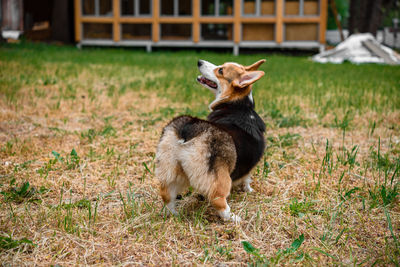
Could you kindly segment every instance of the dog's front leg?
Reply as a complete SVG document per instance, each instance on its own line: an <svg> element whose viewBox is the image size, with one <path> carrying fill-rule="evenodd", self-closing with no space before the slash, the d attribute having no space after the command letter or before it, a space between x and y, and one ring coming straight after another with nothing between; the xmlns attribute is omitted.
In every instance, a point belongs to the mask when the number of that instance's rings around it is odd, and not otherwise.
<svg viewBox="0 0 400 267"><path fill-rule="evenodd" d="M241 222L241 218L237 215L234 215L236 214L230 212L230 208L228 204L226 204L226 208L218 211L219 216L225 221L231 221L236 223L240 223Z"/></svg>
<svg viewBox="0 0 400 267"><path fill-rule="evenodd" d="M243 185L243 189L245 192L249 192L250 193L254 191L254 190L250 185L252 181L251 175L249 173L246 178L244 180Z"/></svg>

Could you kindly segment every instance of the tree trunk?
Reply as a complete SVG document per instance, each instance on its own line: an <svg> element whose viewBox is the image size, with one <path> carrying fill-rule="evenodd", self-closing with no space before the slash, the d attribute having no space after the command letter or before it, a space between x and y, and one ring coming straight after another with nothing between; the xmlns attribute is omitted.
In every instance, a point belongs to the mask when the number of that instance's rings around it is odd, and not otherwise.
<svg viewBox="0 0 400 267"><path fill-rule="evenodd" d="M384 11L388 10L389 8L395 4L396 0L351 0L350 5L349 30L349 34L358 33L370 33L376 35L377 31L381 25L384 15Z"/></svg>
<svg viewBox="0 0 400 267"><path fill-rule="evenodd" d="M71 13L72 7L72 1L68 0L58 0L54 2L52 10L52 39L58 41L65 43L69 43L73 42L73 17L71 16L72 12Z"/></svg>
<svg viewBox="0 0 400 267"><path fill-rule="evenodd" d="M358 25L357 21L357 17L359 14L358 9L360 1L361 0L351 0L350 3L350 11L349 9L350 15L348 24L349 30L349 35L360 32L357 29L357 25Z"/></svg>
<svg viewBox="0 0 400 267"><path fill-rule="evenodd" d="M365 30L365 32L369 32L376 36L376 33L382 22L383 16L382 7L383 9L383 0L377 0L373 1L369 1L368 14L370 15L370 19L367 24Z"/></svg>

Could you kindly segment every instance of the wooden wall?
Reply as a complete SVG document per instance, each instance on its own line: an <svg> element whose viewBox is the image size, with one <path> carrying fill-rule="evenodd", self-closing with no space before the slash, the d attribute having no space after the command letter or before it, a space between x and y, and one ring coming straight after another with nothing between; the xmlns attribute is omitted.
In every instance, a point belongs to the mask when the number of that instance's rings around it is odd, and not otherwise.
<svg viewBox="0 0 400 267"><path fill-rule="evenodd" d="M151 16L121 16L121 0L109 0L112 6L110 15L98 16L82 15L82 1L101 1L99 0L74 0L75 24L75 40L79 42L83 39L108 39L118 42L125 39L132 40L145 40L155 43L165 40L172 41L187 41L198 43L203 41L202 32L209 31L207 36L216 36L222 32L228 41L238 44L245 41L267 41L279 44L288 41L312 41L324 44L327 14L327 0L301 0L304 5L300 8L299 1L286 0L260 1L259 16L245 14L249 13L255 13L254 3L240 0L233 0L233 7L228 7L227 16L202 16L201 0L192 0L192 16L160 16L161 0L151 0ZM82 33L82 30L92 29L92 34ZM136 26L144 30L132 29ZM228 24L222 27L218 24ZM172 31L176 31L175 38ZM220 30L214 28L219 26ZM129 24L134 25L129 28Z"/></svg>

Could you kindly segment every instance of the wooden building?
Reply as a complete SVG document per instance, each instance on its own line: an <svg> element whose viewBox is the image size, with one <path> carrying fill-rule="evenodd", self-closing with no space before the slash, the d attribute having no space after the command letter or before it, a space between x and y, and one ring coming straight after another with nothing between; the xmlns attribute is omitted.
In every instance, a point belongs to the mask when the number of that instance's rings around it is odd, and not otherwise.
<svg viewBox="0 0 400 267"><path fill-rule="evenodd" d="M74 18L73 14L74 8L73 1L69 0L12 0L0 0L0 29L2 33L14 31L24 35L27 40L36 41L55 41L65 43L74 43ZM8 38L8 41L12 41L13 38ZM20 38L19 34L14 36Z"/></svg>
<svg viewBox="0 0 400 267"><path fill-rule="evenodd" d="M153 47L165 46L174 47L184 46L191 47L232 47L236 55L240 48L262 47L311 48L320 48L325 42L325 37L327 14L327 0L75 0L75 40L80 45L146 46L148 51Z"/></svg>

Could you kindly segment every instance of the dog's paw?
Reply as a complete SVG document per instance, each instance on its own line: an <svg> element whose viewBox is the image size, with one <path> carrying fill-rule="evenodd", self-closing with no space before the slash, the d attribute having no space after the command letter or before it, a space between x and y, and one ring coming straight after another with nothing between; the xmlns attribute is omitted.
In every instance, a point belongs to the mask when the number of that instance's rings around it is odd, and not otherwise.
<svg viewBox="0 0 400 267"><path fill-rule="evenodd" d="M242 221L241 217L232 213L231 214L229 221L233 222L237 224L241 222Z"/></svg>
<svg viewBox="0 0 400 267"><path fill-rule="evenodd" d="M224 221L228 221L236 223L240 223L241 222L241 218L230 211L230 207L228 205L225 210L218 211L219 215Z"/></svg>
<svg viewBox="0 0 400 267"><path fill-rule="evenodd" d="M166 208L161 212L163 213L161 213L163 217L171 217L176 216L179 214L175 211L177 210L174 210L172 211L167 208Z"/></svg>
<svg viewBox="0 0 400 267"><path fill-rule="evenodd" d="M166 210L165 212L167 216L177 216L178 214L179 213L175 210L171 210L167 209Z"/></svg>
<svg viewBox="0 0 400 267"><path fill-rule="evenodd" d="M179 214L178 213L175 208L175 205L171 203L170 203L166 205L164 209L164 214L167 216L171 216L171 215L175 216Z"/></svg>
<svg viewBox="0 0 400 267"><path fill-rule="evenodd" d="M228 213L230 214L225 214L222 216L221 217L223 221L228 222L240 223L241 222L241 218L237 215L233 213Z"/></svg>
<svg viewBox="0 0 400 267"><path fill-rule="evenodd" d="M243 190L246 192L250 193L254 191L254 190L249 184L245 184L247 185L244 185Z"/></svg>
<svg viewBox="0 0 400 267"><path fill-rule="evenodd" d="M250 193L254 191L250 184L251 184L252 180L251 176L250 175L246 177L243 183L243 188L244 192L246 192Z"/></svg>

